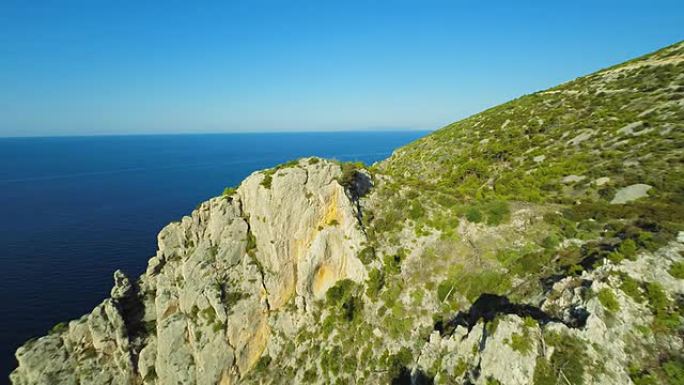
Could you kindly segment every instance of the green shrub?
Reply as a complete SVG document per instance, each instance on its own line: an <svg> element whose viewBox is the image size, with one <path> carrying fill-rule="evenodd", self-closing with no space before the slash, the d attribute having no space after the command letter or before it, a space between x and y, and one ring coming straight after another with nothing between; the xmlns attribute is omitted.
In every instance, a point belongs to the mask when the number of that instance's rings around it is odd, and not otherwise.
<svg viewBox="0 0 684 385"><path fill-rule="evenodd" d="M272 173L264 173L264 177L261 182L260 185L268 189L270 189L272 184Z"/></svg>
<svg viewBox="0 0 684 385"><path fill-rule="evenodd" d="M486 203L483 208L487 215L487 224L495 226L500 224L508 220L510 216L510 209L508 203L504 201L497 201L499 200Z"/></svg>
<svg viewBox="0 0 684 385"><path fill-rule="evenodd" d="M676 278L680 279L684 279L684 262L674 262L670 267L669 271L670 275Z"/></svg>
<svg viewBox="0 0 684 385"><path fill-rule="evenodd" d="M483 219L482 214L478 208L476 207L470 207L466 210L465 215L466 219L470 222L474 223L478 223L482 222Z"/></svg>
<svg viewBox="0 0 684 385"><path fill-rule="evenodd" d="M362 263L367 264L371 263L375 258L375 250L372 246L368 246L366 247L365 247L359 252L358 257L362 262Z"/></svg>
<svg viewBox="0 0 684 385"><path fill-rule="evenodd" d="M152 321L145 322L144 327L145 332L149 335L152 334L156 334L156 329L157 325L156 324L156 320L152 320Z"/></svg>
<svg viewBox="0 0 684 385"><path fill-rule="evenodd" d="M622 282L620 288L623 292L632 298L635 302L640 303L644 301L644 297L641 291L639 282L626 274L622 276Z"/></svg>
<svg viewBox="0 0 684 385"><path fill-rule="evenodd" d="M646 296L650 307L654 314L653 328L655 332L669 333L670 331L675 330L680 326L680 318L679 314L671 309L671 303L660 284L653 282L646 284Z"/></svg>
<svg viewBox="0 0 684 385"><path fill-rule="evenodd" d="M226 187L223 192L222 195L224 197L229 197L235 194L237 190L235 187Z"/></svg>
<svg viewBox="0 0 684 385"><path fill-rule="evenodd" d="M397 274L401 272L401 264L406 255L405 249L401 248L393 255L385 255L383 258L383 262L385 270L388 274Z"/></svg>
<svg viewBox="0 0 684 385"><path fill-rule="evenodd" d="M598 299L605 309L613 313L620 311L620 305L617 299L611 289L606 288L602 288L597 295Z"/></svg>
<svg viewBox="0 0 684 385"><path fill-rule="evenodd" d="M383 274L378 268L369 271L368 278L366 282L366 295L371 298L376 298L385 283Z"/></svg>
<svg viewBox="0 0 684 385"><path fill-rule="evenodd" d="M216 322L212 325L212 329L214 333L218 333L220 331L225 329L226 325L225 323L221 322Z"/></svg>
<svg viewBox="0 0 684 385"><path fill-rule="evenodd" d="M414 201L411 205L408 211L408 217L411 219L415 221L421 218L425 215L425 210L422 205L419 201Z"/></svg>
<svg viewBox="0 0 684 385"><path fill-rule="evenodd" d="M268 355L263 355L263 356L259 358L259 359L255 365L253 370L258 373L258 372L262 372L266 370L270 364L272 360L272 358Z"/></svg>
<svg viewBox="0 0 684 385"><path fill-rule="evenodd" d="M49 333L52 334L57 334L62 333L68 329L68 324L65 322L59 322L52 327Z"/></svg>
<svg viewBox="0 0 684 385"><path fill-rule="evenodd" d="M625 256L621 253L618 251L613 251L608 254L607 258L611 261L616 264L618 264L624 260L625 258Z"/></svg>
<svg viewBox="0 0 684 385"><path fill-rule="evenodd" d="M342 175L338 179L339 183L346 188L351 188L358 172L358 170L364 168L364 164L361 162L347 162L341 164Z"/></svg>
<svg viewBox="0 0 684 385"><path fill-rule="evenodd" d="M437 288L437 296L441 302L450 301L454 299L455 292L464 295L472 304L482 293L504 294L511 286L510 278L508 274L490 270L474 272L464 272L460 269L456 269L451 272L449 277L441 282Z"/></svg>
<svg viewBox="0 0 684 385"><path fill-rule="evenodd" d="M248 297L250 296L246 293L239 291L235 290L237 291L227 291L225 295L224 301L226 305L229 309L236 305L239 301Z"/></svg>
<svg viewBox="0 0 684 385"><path fill-rule="evenodd" d="M207 324L213 324L216 319L217 314L215 310L212 306L208 306L207 308L203 309L200 311L200 315L207 321Z"/></svg>
<svg viewBox="0 0 684 385"><path fill-rule="evenodd" d="M544 337L547 343L555 348L548 362L543 356L538 357L533 377L534 385L550 385L563 384L584 385L583 379L586 362L586 348L583 341L573 336L550 333Z"/></svg>
<svg viewBox="0 0 684 385"><path fill-rule="evenodd" d="M413 359L411 351L407 347L402 347L397 353L390 355L387 359L388 375L390 378L394 378L398 376L402 368L406 367L412 363Z"/></svg>
<svg viewBox="0 0 684 385"><path fill-rule="evenodd" d="M619 251L623 256L631 260L634 260L636 256L637 249L637 245L635 241L631 239L626 239L620 244Z"/></svg>
<svg viewBox="0 0 684 385"><path fill-rule="evenodd" d="M356 283L349 279L345 279L339 281L326 292L326 296L327 304L337 311L345 320L350 322L356 320L360 317L363 305L362 301L357 294L358 287Z"/></svg>
<svg viewBox="0 0 684 385"><path fill-rule="evenodd" d="M519 352L524 355L526 355L532 351L533 343L532 339L529 334L529 330L525 329L524 333L513 333L511 336L510 345L512 349Z"/></svg>
<svg viewBox="0 0 684 385"><path fill-rule="evenodd" d="M555 234L550 234L542 240L541 246L545 249L549 250L553 250L554 249L559 245L560 241L557 235Z"/></svg>
<svg viewBox="0 0 684 385"><path fill-rule="evenodd" d="M680 359L674 359L666 362L662 365L662 369L666 376L668 384L684 384L684 360Z"/></svg>
<svg viewBox="0 0 684 385"><path fill-rule="evenodd" d="M653 282L649 282L646 286L646 294L649 305L653 311L663 311L668 309L670 302L661 285L657 283Z"/></svg>
<svg viewBox="0 0 684 385"><path fill-rule="evenodd" d="M250 231L247 232L246 244L246 248L245 250L248 254L253 256L256 251L257 245L256 240L256 236L255 238L254 234Z"/></svg>
<svg viewBox="0 0 684 385"><path fill-rule="evenodd" d="M149 366L151 367L148 367L147 373L144 378L144 382L155 382L155 381L158 377L156 372L156 368L153 366Z"/></svg>

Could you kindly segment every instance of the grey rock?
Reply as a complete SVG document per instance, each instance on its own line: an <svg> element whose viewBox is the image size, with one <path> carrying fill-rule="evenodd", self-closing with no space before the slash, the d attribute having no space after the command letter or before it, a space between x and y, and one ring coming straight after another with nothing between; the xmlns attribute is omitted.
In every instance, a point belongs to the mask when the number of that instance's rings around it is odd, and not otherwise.
<svg viewBox="0 0 684 385"><path fill-rule="evenodd" d="M636 200L647 196L649 190L653 187L646 184L634 184L629 186L624 187L618 190L610 203L613 204L622 204Z"/></svg>

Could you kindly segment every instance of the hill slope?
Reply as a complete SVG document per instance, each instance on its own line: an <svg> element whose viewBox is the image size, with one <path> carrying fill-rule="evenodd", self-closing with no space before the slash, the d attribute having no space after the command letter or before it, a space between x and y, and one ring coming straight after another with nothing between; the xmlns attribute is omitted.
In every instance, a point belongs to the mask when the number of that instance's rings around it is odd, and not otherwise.
<svg viewBox="0 0 684 385"><path fill-rule="evenodd" d="M290 384L295 383L500 384L675 384L684 382L683 332L684 268L684 42L649 55L510 102L448 126L395 152L390 158L370 168L309 158L252 174L239 187L200 205L191 215L161 230L157 255L150 260L147 272L134 282L117 271L112 295L90 314L54 328L47 336L28 342L16 352L19 366L11 376L13 384Z"/></svg>

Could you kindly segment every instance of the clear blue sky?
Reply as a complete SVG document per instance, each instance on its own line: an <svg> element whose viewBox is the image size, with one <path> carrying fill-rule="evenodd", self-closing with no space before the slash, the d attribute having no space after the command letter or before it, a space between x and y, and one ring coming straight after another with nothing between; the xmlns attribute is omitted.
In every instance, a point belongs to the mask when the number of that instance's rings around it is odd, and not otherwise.
<svg viewBox="0 0 684 385"><path fill-rule="evenodd" d="M163 1L46 1L2 0L0 4L0 136L67 135L245 131L353 130L368 129L433 129L523 94L539 90L684 39L684 1L386 1L221 1L213 2Z"/></svg>

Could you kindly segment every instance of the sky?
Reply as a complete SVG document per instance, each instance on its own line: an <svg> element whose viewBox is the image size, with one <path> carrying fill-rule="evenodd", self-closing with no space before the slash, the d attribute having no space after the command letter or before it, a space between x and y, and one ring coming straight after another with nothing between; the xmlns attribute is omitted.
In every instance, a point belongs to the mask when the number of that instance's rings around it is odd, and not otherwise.
<svg viewBox="0 0 684 385"><path fill-rule="evenodd" d="M435 129L521 95L534 92L663 47L684 39L684 1L429 1L296 1L135 1L77 0L49 1L0 0L0 136L36 136L291 131Z"/></svg>

